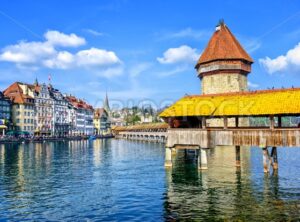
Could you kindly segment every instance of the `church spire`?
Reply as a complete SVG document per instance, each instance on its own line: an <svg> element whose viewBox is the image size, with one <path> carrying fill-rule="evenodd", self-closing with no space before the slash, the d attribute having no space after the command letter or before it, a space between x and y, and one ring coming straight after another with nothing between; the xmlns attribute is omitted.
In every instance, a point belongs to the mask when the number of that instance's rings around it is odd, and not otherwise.
<svg viewBox="0 0 300 222"><path fill-rule="evenodd" d="M39 85L37 77L35 79L34 86L38 86Z"/></svg>
<svg viewBox="0 0 300 222"><path fill-rule="evenodd" d="M110 109L108 97L107 92L106 90L106 94L103 107L108 114L110 113Z"/></svg>

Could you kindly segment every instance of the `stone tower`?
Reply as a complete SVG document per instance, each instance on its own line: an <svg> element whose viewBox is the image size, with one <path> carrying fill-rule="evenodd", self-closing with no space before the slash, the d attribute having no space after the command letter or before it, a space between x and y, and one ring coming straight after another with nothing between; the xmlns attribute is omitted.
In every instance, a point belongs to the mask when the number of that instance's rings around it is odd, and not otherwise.
<svg viewBox="0 0 300 222"><path fill-rule="evenodd" d="M247 75L251 72L251 65L254 61L252 59L243 48L238 41L225 24L224 21L220 21L206 48L200 57L195 67L198 73L198 76L201 80L201 84L202 94L211 94L233 92L247 91L248 89Z"/></svg>

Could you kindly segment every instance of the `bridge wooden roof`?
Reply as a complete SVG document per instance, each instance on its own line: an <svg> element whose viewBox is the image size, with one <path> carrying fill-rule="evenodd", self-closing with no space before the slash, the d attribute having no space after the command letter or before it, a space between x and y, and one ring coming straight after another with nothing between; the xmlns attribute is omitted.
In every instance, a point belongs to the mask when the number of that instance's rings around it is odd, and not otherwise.
<svg viewBox="0 0 300 222"><path fill-rule="evenodd" d="M238 93L213 94L190 96L184 97L168 108L163 111L160 115L160 117L173 117L196 116L209 116L213 117L232 116L249 116L294 115L300 115L300 88L292 88L294 89L266 90Z"/></svg>
<svg viewBox="0 0 300 222"><path fill-rule="evenodd" d="M164 129L168 128L168 124L164 123L150 123L148 124L140 124L129 126L118 126L114 128L113 129L113 130L118 131L131 131L135 130L156 129Z"/></svg>

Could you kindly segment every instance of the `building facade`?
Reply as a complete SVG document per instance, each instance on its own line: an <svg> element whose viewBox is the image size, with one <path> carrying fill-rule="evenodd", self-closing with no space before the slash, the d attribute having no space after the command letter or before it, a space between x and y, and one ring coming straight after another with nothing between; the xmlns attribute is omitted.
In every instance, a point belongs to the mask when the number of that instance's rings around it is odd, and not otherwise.
<svg viewBox="0 0 300 222"><path fill-rule="evenodd" d="M53 119L52 117L53 125L53 135L58 136L64 136L68 135L70 130L71 124L68 117L69 113L68 111L69 109L69 103L59 90L55 89L51 86L49 87L50 93L50 94L54 102L53 103Z"/></svg>
<svg viewBox="0 0 300 222"><path fill-rule="evenodd" d="M70 106L68 112L70 116L69 118L71 121L71 125L70 127L72 136L73 135L93 135L94 133L94 126L93 121L94 115L94 111L93 107L84 101L73 96L70 95L65 97L68 102L69 102Z"/></svg>
<svg viewBox="0 0 300 222"><path fill-rule="evenodd" d="M95 132L93 132L97 135L107 135L111 134L111 126L110 119L108 114L104 108L96 108L94 112L94 120L93 120Z"/></svg>
<svg viewBox="0 0 300 222"><path fill-rule="evenodd" d="M34 96L32 90L32 86L30 87L26 84L20 82L16 82L11 85L4 91L4 95L10 99L12 103L12 122L14 126L14 129L18 131L25 131L34 134L35 129L36 125L36 113Z"/></svg>
<svg viewBox="0 0 300 222"><path fill-rule="evenodd" d="M11 127L11 102L9 98L5 97L3 93L1 91L0 93L0 135L4 135L7 130Z"/></svg>
<svg viewBox="0 0 300 222"><path fill-rule="evenodd" d="M36 82L36 86L37 90L35 92L35 98L36 114L36 118L37 124L35 132L38 135L44 136L45 135L52 135L54 131L53 114L54 99L52 97L50 93L49 87L44 83L40 85Z"/></svg>
<svg viewBox="0 0 300 222"><path fill-rule="evenodd" d="M69 109L70 105L59 90L55 89L49 84L42 83L40 86L36 79L35 84L30 84L17 82L13 84L4 91L5 95L9 97L12 103L12 120L16 131L27 131L33 134L43 136L64 136L69 134L71 122L69 115Z"/></svg>

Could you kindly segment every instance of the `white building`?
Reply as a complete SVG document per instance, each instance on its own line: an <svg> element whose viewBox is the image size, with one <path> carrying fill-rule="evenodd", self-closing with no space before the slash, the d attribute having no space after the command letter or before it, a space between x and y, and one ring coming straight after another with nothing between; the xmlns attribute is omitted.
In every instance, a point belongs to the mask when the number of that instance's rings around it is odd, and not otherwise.
<svg viewBox="0 0 300 222"><path fill-rule="evenodd" d="M40 85L39 85L37 81L35 82L36 90L34 93L35 100L36 114L36 123L37 121L36 130L36 134L41 135L53 135L54 133L54 122L53 115L54 109L53 111L54 105L54 99L51 97L49 87L44 83Z"/></svg>
<svg viewBox="0 0 300 222"><path fill-rule="evenodd" d="M68 101L67 101L59 90L55 89L51 86L49 88L51 97L52 97L54 101L53 106L53 119L52 117L53 125L53 135L60 136L64 136L68 134L69 134L70 124L69 118L68 115L69 105Z"/></svg>
<svg viewBox="0 0 300 222"><path fill-rule="evenodd" d="M72 126L71 125L72 132L70 132L74 135L92 135L94 132L93 118L94 112L93 107L84 101L73 96L66 96L66 98L72 106L73 107L70 107L68 112L70 116L69 117L69 118L71 120Z"/></svg>

